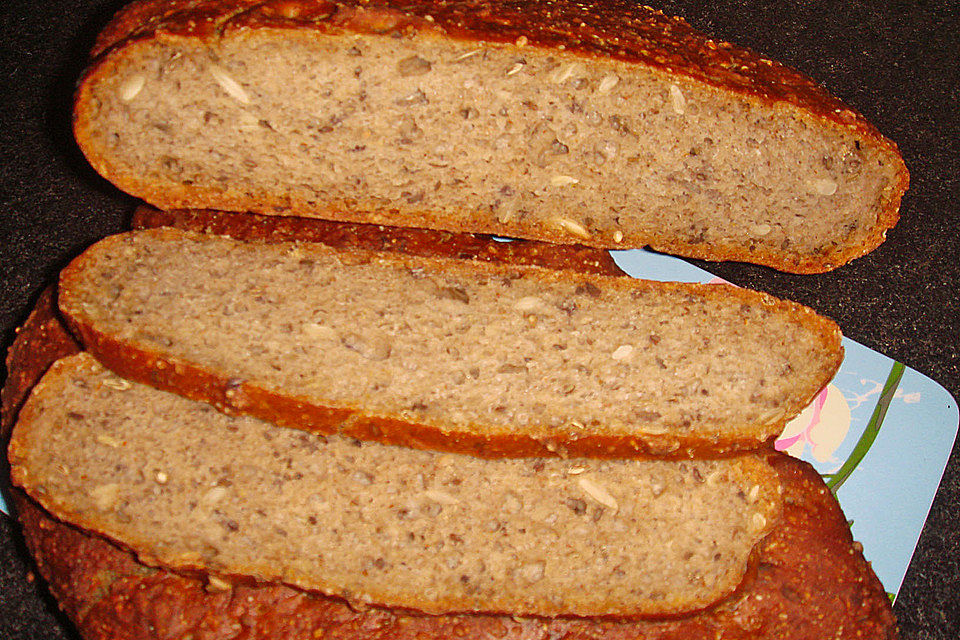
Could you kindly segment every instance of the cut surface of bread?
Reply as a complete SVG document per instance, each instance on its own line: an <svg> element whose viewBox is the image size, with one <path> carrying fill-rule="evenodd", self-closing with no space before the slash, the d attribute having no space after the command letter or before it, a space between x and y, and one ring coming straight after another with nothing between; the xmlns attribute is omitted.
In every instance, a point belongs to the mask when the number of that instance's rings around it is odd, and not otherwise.
<svg viewBox="0 0 960 640"><path fill-rule="evenodd" d="M531 615L632 616L675 614L707 606L732 593L744 577L753 548L777 524L782 506L778 477L763 455L704 461L657 461L525 458L490 460L307 434L246 417L229 417L206 405L116 377L85 353L57 362L36 387L16 426L9 450L13 479L52 513L127 545L149 563L287 583L359 602L410 608L430 613L489 611Z"/></svg>
<svg viewBox="0 0 960 640"><path fill-rule="evenodd" d="M835 640L894 640L899 637L889 601L861 553L852 546L849 529L833 497L809 465L782 455L773 460L785 487L785 519L761 544L758 570L735 595L704 611L658 619L550 618L488 614L416 615L409 611L371 607L352 607L340 600L276 583L256 584L201 572L186 575L146 566L105 538L58 521L18 491L15 497L26 540L54 595L87 640L156 640L191 634L212 640L231 640L239 634L251 640L314 640L318 637L359 640L474 640L488 637L510 640L714 640L718 637L733 640L831 638Z"/></svg>
<svg viewBox="0 0 960 640"><path fill-rule="evenodd" d="M76 139L95 168L121 188L162 208L195 207L315 216L382 224L480 232L618 248L647 246L698 258L747 260L799 273L829 270L876 247L893 224L908 175L895 146L851 110L799 74L749 52L709 40L682 22L633 3L604 1L590 3L432 2L238 2L200 2L173 12L167 3L141 3L135 11L121 14L101 42L100 55L80 85L75 114Z"/></svg>
<svg viewBox="0 0 960 640"><path fill-rule="evenodd" d="M121 375L289 426L368 439L496 457L541 454L611 457L712 455L758 447L776 435L832 377L843 356L837 326L802 306L727 285L689 285L577 274L540 268L337 249L315 244L249 242L160 228L112 237L92 247L62 273L58 305L89 350Z"/></svg>
<svg viewBox="0 0 960 640"><path fill-rule="evenodd" d="M338 599L274 583L251 585L247 581L201 572L184 575L143 565L131 554L100 536L57 520L18 490L12 492L25 541L53 595L86 640L156 640L193 634L206 640L234 640L238 634L251 640L315 640L319 637L359 640L473 640L484 637L522 640L715 640L718 636L731 640L832 638L839 640L870 638L894 640L898 634L888 598L851 538L850 529L832 494L808 464L780 455L769 458L784 488L782 516L773 531L759 543L756 568L733 596L706 610L679 617L622 621L593 618L546 618L480 614L418 615L404 610L351 606ZM6 435L30 389L54 360L77 351L77 346L57 318L54 297L44 294L16 337L7 359L8 374L3 388L0 433ZM196 212L172 212L136 218L134 225L168 224L207 227L242 235L293 231L331 242L376 242L371 229L353 240L355 228L302 222L277 228L272 222L284 219ZM441 243L420 244L430 233L381 231L383 246L461 251L479 246L475 239L456 236ZM593 268L597 263L588 254L585 266L572 259L569 268ZM510 257L523 256L526 243L512 243Z"/></svg>

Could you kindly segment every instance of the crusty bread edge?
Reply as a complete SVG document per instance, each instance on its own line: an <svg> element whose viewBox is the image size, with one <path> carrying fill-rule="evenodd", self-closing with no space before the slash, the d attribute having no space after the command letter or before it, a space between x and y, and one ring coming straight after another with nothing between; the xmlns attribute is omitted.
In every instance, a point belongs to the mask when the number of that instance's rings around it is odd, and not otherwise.
<svg viewBox="0 0 960 640"><path fill-rule="evenodd" d="M843 360L840 329L833 322L796 303L779 299L764 293L722 284L668 283L552 270L530 265L501 267L526 270L545 281L572 277L602 287L639 287L667 291L687 291L706 298L727 297L731 303L757 305L792 315L798 326L815 334L833 358L824 363L822 376L805 384L771 421L764 424L766 436L759 438L743 433L756 425L722 425L731 435L706 438L665 433L608 434L544 428L527 436L503 427L485 426L482 435L479 429L425 423L405 417L371 413L361 406L328 406L263 386L142 345L114 338L96 328L85 316L81 305L73 304L69 293L77 288L86 253L71 262L60 274L59 309L73 333L103 364L121 376L213 405L223 412L249 415L278 424L322 434L336 434L363 440L486 457L571 456L618 458L679 458L720 456L769 446L788 421L800 413L834 376ZM461 268L470 263L463 260L406 256L362 250L344 250L360 259L422 260ZM171 229L157 229L130 233L178 238L202 238L202 234ZM108 237L99 244L123 242L129 233ZM479 269L487 263L473 262Z"/></svg>

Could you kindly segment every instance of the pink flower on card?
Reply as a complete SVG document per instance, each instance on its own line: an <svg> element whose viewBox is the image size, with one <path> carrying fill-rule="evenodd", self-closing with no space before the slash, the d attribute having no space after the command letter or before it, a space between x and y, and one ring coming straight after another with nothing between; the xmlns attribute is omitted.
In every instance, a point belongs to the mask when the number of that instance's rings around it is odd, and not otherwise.
<svg viewBox="0 0 960 640"><path fill-rule="evenodd" d="M839 389L831 384L824 388L807 408L787 424L782 434L775 442L775 449L786 452L795 457L801 457L808 446L814 459L820 462L835 461L833 455L845 438L851 423L851 413L849 405Z"/></svg>

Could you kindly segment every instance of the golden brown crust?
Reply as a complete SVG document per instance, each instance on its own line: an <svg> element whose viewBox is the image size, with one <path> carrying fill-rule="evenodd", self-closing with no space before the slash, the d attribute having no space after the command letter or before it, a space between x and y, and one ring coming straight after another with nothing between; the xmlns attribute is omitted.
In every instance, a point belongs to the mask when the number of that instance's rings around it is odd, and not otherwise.
<svg viewBox="0 0 960 640"><path fill-rule="evenodd" d="M265 28L307 29L331 33L351 32L385 34L428 31L463 40L511 43L554 49L641 64L698 80L713 86L770 101L785 101L835 122L856 127L868 138L881 137L871 124L808 77L746 49L712 39L694 29L684 20L628 0L533 3L520 0L267 0L143 0L123 9L102 33L91 54L97 58L137 41L163 35L210 39L237 30Z"/></svg>
<svg viewBox="0 0 960 640"><path fill-rule="evenodd" d="M650 246L661 251L710 260L742 260L796 273L819 273L833 269L875 249L897 221L901 198L908 186L909 175L895 144L880 134L866 119L804 75L746 49L713 40L693 29L683 20L627 0L524 2L520 0L362 0L143 0L121 11L100 36L84 80L109 71L114 55L139 42L151 38L194 38L209 41L234 32L268 28L313 31L320 33L436 34L455 39L492 42L565 51L581 56L609 58L644 65L669 75L687 77L752 101L798 106L812 120L847 127L898 167L896 179L884 189L877 204L877 221L864 239L820 255L783 254L770 249L718 244L694 244L674 238L650 238ZM117 184L169 209L205 203L203 189L194 186L193 192L152 186L137 176L115 174L104 158L90 157L95 168ZM352 212L343 203L300 205L300 213L344 221L371 221L414 226L435 217L408 212ZM286 197L261 196L256 202L210 193L219 208L283 213L292 206ZM78 92L74 128L81 148L90 148L88 115L81 105L87 100L87 83L82 81ZM563 230L546 228L537 231L537 239L560 243L571 240ZM517 230L494 222L483 222L483 231L513 235ZM594 237L583 242L609 248L609 239ZM442 226L444 221L436 218L431 224Z"/></svg>
<svg viewBox="0 0 960 640"><path fill-rule="evenodd" d="M209 210L183 210L163 211L143 205L134 212L132 226L134 230L167 226L190 231L230 236L238 239L282 242L297 241L315 241L334 247L348 247L376 251L395 251L409 255L443 257L539 266L552 269L575 269L579 272L603 275L624 275L607 251L578 245L558 245L535 241L499 242L487 235L396 227L385 227L373 224L331 222L322 219L233 213Z"/></svg>
<svg viewBox="0 0 960 640"><path fill-rule="evenodd" d="M57 521L20 493L14 495L28 546L61 606L88 640L153 640L194 636L212 640L241 637L253 640L305 640L319 638L378 640L427 640L476 638L598 640L711 640L719 636L732 640L767 638L798 640L814 638L895 640L898 636L889 601L852 538L840 508L813 469L804 463L774 453L771 458L785 488L785 507L780 526L759 546L756 571L735 596L708 611L669 620L621 622L610 620L517 618L491 615L420 616L383 609L354 610L338 599L316 596L281 585L225 584L198 576L186 576L146 567L110 542ZM52 296L45 294L19 334L8 359L10 374L2 395L4 422L12 420L33 384L55 359L77 351L77 346L57 320ZM160 216L167 224L194 224L204 216L177 213ZM142 211L135 224L149 226L159 219ZM235 224L257 227L256 220Z"/></svg>
<svg viewBox="0 0 960 640"><path fill-rule="evenodd" d="M17 414L29 391L45 372L48 366L62 357L77 352L79 348L57 315L55 308L55 287L51 286L42 291L35 306L22 327L17 330L18 336L7 353L6 362L7 377L0 395L2 406L0 410L0 446L5 447ZM35 363L46 363L42 368Z"/></svg>
<svg viewBox="0 0 960 640"><path fill-rule="evenodd" d="M810 333L823 348L824 356L818 378L798 382L796 392L784 402L777 420L764 425L727 424L708 437L701 434L653 433L636 432L628 435L596 429L587 434L578 429L522 433L511 429L486 426L476 429L452 429L441 425L415 422L412 418L369 413L365 407L327 406L272 390L254 381L238 380L233 373L167 354L100 331L66 293L83 289L80 283L83 257L63 270L60 282L65 304L60 305L66 320L85 348L110 369L123 377L212 404L226 413L249 415L281 425L326 435L334 433L363 440L487 457L574 456L617 458L683 458L720 456L770 445L788 420L796 416L831 379L844 358L838 326L803 306L745 289L722 286L630 280L629 285L661 291L680 290L704 299L722 299L725 303L766 307L770 313L788 315L799 329ZM219 214L218 232L243 240L253 228L245 223L242 215L233 217L240 226L229 225L230 215ZM322 240L330 224L305 220L293 222L300 231ZM533 251L527 252L522 244L512 255L527 255L528 259L536 259L537 243L524 243ZM608 289L629 282L610 278L596 285ZM529 274L546 280L554 276L554 272ZM407 243L427 249L427 244ZM104 242L123 241L122 237Z"/></svg>

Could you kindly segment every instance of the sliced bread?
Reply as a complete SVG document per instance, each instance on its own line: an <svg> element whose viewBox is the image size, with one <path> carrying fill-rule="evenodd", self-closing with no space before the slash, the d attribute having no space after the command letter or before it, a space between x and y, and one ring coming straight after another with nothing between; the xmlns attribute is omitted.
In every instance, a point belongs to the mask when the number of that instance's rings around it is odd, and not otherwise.
<svg viewBox="0 0 960 640"><path fill-rule="evenodd" d="M456 2L232 0L170 3L153 0L121 12L99 40L94 61L80 84L75 111L75 137L94 167L121 188L160 207L204 207L485 233L622 248L649 246L687 256L751 261L790 271L813 272L831 269L876 247L893 224L909 177L895 146L859 115L803 75L748 51L707 38L682 21L636 3L614 0L517 3L503 0Z"/></svg>
<svg viewBox="0 0 960 640"><path fill-rule="evenodd" d="M89 350L120 375L288 426L424 448L471 453L488 457L542 454L612 457L713 455L760 446L777 435L831 378L843 357L838 327L804 307L731 286L663 283L516 266L335 248L317 244L248 242L172 229L154 229L111 237L93 246L61 273L59 307Z"/></svg>
<svg viewBox="0 0 960 640"><path fill-rule="evenodd" d="M186 570L195 569L289 584L354 601L432 612L489 611L520 615L651 616L699 610L731 594L742 581L755 545L777 524L782 506L779 477L760 455L705 461L655 461L536 458L490 460L307 434L245 417L228 417L206 405L116 377L85 353L56 362L22 409L9 449L13 480L54 515L128 545L146 563Z"/></svg>
<svg viewBox="0 0 960 640"><path fill-rule="evenodd" d="M889 600L851 536L850 528L831 494L811 466L785 456L769 457L784 489L782 515L774 529L757 547L755 568L732 596L703 611L661 619L551 618L479 614L418 615L410 611L372 607L352 607L341 600L277 583L252 584L249 578L194 571L184 574L144 565L115 543L56 519L17 489L11 492L27 545L58 604L86 640L157 640L175 637L233 638L239 633L251 640L315 640L319 637L372 640L472 640L483 637L522 640L695 640L776 638L795 640L814 638L896 640L897 631ZM3 388L0 433L6 434L30 389L54 360L78 349L58 319L51 297L44 295L16 338L7 360L8 375ZM237 233L276 231L270 219L177 212L145 216L141 211L134 224L187 224ZM430 248L417 242L429 233L382 233L383 246ZM484 245L458 236L430 246L457 251ZM315 237L338 243L358 230L348 226ZM374 243L376 234L365 228L359 238ZM323 224L305 227L313 234ZM527 243L513 243L518 251Z"/></svg>
<svg viewBox="0 0 960 640"><path fill-rule="evenodd" d="M408 610L350 606L339 599L276 583L254 583L246 577L226 577L202 571L182 573L143 565L134 555L102 537L55 519L18 491L14 494L26 542L58 602L86 640L163 640L193 636L215 640L242 637L251 640L314 640L321 638L360 640L557 640L752 640L772 638L779 640L895 640L899 637L890 602L850 534L850 529L831 493L809 464L782 455L771 458L784 487L784 515L779 526L758 545L757 565L736 593L711 608L686 615L639 619L512 616L492 614L419 615Z"/></svg>

